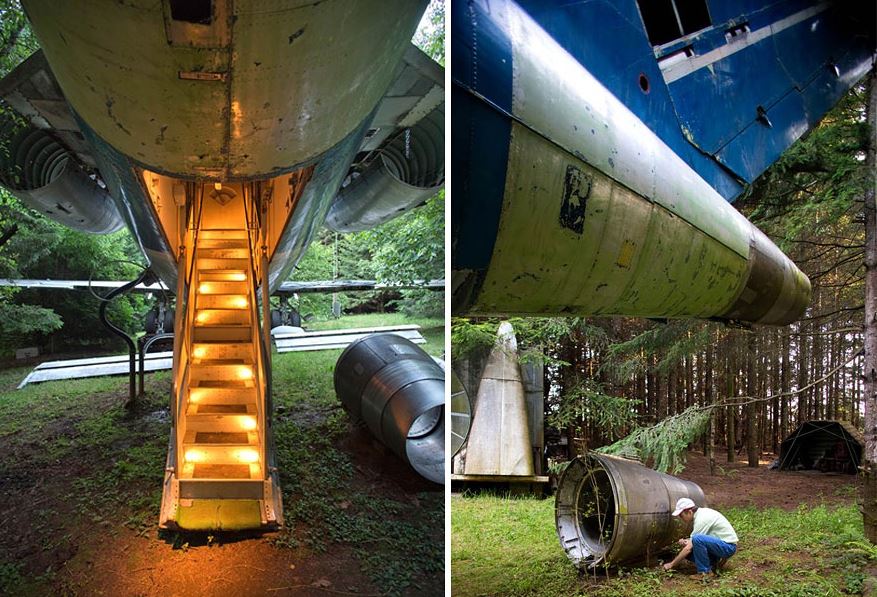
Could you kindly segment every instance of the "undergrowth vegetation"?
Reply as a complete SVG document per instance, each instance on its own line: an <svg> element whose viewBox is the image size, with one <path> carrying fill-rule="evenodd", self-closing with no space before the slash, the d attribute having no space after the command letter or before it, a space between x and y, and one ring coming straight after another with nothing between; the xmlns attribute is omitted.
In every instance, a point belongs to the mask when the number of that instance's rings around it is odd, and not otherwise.
<svg viewBox="0 0 877 597"><path fill-rule="evenodd" d="M492 496L454 497L452 503L452 586L455 595L593 595L603 597L652 596L656 594L714 597L818 597L833 595L861 594L868 573L877 563L877 551L864 540L861 515L854 505L801 507L796 512L778 509L730 508L723 510L741 538L738 554L731 558L721 576L703 582L685 565L678 571L666 573L657 566L603 570L579 575L562 550L555 533L553 500L515 499Z"/></svg>
<svg viewBox="0 0 877 597"><path fill-rule="evenodd" d="M80 593L74 581L58 579L58 572L74 554L100 548L107 536L132 535L182 548L205 542L183 534L156 532L170 425L168 402L171 382L169 372L152 373L146 377L146 395L131 408L123 406L128 394L127 377L100 378L35 384L15 389L28 370L20 368L0 372L0 440L5 452L0 462L0 511L6 528L18 530L0 537L0 594L49 594L60 583L64 593ZM358 467L351 438L358 433L368 450L377 451L377 459L397 459L388 449L384 453L365 431L354 429L334 394L333 369L341 350L273 355L275 420L274 429L287 528L265 538L279 550L294 550L297 558L330 556L338 545L349 548L362 571L383 594L438 593L443 585L444 504L442 488L419 480L400 463L396 469L408 474L408 484L401 487L398 479ZM338 321L337 326L347 328L412 323L399 315L349 317ZM418 320L428 341L424 348L433 355L441 355L443 346L442 320ZM206 546L224 542L223 536L208 536Z"/></svg>

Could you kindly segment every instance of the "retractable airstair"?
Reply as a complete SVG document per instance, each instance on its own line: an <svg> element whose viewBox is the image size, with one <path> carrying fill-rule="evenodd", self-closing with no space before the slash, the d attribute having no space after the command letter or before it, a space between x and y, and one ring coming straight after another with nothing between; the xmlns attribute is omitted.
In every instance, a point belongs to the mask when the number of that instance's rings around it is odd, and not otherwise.
<svg viewBox="0 0 877 597"><path fill-rule="evenodd" d="M282 523L282 506L273 455L270 427L270 357L260 325L257 294L263 262L255 210L247 208L244 189L225 188L220 195L220 187L202 199L187 220L192 223L181 251L175 331L173 421L160 519L160 527L189 530L269 529Z"/></svg>

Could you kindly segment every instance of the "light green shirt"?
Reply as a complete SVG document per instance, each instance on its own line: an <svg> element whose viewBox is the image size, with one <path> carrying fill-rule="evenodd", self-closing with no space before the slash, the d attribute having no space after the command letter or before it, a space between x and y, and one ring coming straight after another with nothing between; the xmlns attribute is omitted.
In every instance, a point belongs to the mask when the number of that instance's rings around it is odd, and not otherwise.
<svg viewBox="0 0 877 597"><path fill-rule="evenodd" d="M697 510L694 515L692 535L697 534L701 534L715 537L727 543L737 544L738 540L738 536L729 522L720 512L709 508L702 507Z"/></svg>

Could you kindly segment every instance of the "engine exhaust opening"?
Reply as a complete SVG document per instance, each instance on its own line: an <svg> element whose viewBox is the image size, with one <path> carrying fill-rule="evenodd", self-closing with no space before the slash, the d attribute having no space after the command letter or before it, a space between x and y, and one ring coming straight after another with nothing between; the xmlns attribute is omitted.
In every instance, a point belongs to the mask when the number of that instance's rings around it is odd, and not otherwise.
<svg viewBox="0 0 877 597"><path fill-rule="evenodd" d="M659 553L685 534L686 530L680 520L672 517L672 510L679 497L689 497L699 506L706 506L703 490L694 483L655 471L634 461L593 452L570 461L559 480L555 504L556 530L562 547L573 564L582 570L598 566L640 563L652 564Z"/></svg>
<svg viewBox="0 0 877 597"><path fill-rule="evenodd" d="M607 550L612 541L615 528L615 517L616 513L615 498L610 478L604 469L598 465L589 472L583 481L578 503L578 520L580 533L587 548L595 556L602 556Z"/></svg>

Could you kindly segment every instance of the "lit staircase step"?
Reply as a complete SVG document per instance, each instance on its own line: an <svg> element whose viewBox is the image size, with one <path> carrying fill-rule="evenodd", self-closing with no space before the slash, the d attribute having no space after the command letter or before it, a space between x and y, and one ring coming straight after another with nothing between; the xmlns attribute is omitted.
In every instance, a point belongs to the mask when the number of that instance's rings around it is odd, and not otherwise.
<svg viewBox="0 0 877 597"><path fill-rule="evenodd" d="M199 282L197 286L197 294L202 295L227 294L247 294L247 285L246 281L239 281L205 280ZM201 276L206 275L202 272Z"/></svg>
<svg viewBox="0 0 877 597"><path fill-rule="evenodd" d="M194 364L189 369L191 382L201 381L200 387L211 387L203 383L204 381L221 383L224 388L233 385L229 382L238 382L233 384L240 387L249 387L253 385L254 375L254 366L245 364L206 364L204 365Z"/></svg>
<svg viewBox="0 0 877 597"><path fill-rule="evenodd" d="M216 382L209 380L194 380L190 383L189 396L189 402L195 404L243 404L257 401L257 395L254 384L245 382L238 382L232 383L228 381Z"/></svg>
<svg viewBox="0 0 877 597"><path fill-rule="evenodd" d="M210 281L247 282L247 276L246 271L237 269L226 269L224 270L209 270L200 272L198 277L200 282ZM246 292L247 284L242 284L243 292Z"/></svg>
<svg viewBox="0 0 877 597"><path fill-rule="evenodd" d="M197 432L246 432L255 430L258 425L257 418L253 415L241 414L222 414L201 413L195 414L187 415L186 426L186 430Z"/></svg>
<svg viewBox="0 0 877 597"><path fill-rule="evenodd" d="M194 464L191 478L197 479L201 478L222 479L251 479L251 469L252 465L246 464Z"/></svg>
<svg viewBox="0 0 877 597"><path fill-rule="evenodd" d="M245 247L234 247L206 248L200 245L199 246L196 253L197 260L206 259L227 259L244 260L249 258L249 249Z"/></svg>
<svg viewBox="0 0 877 597"><path fill-rule="evenodd" d="M197 403L190 402L186 414L187 418L189 417L207 415L242 415L246 414L251 416L256 415L256 406L255 402L240 403L228 402L219 402L211 400L211 402Z"/></svg>
<svg viewBox="0 0 877 597"><path fill-rule="evenodd" d="M248 231L245 229L200 229L198 235L198 240L207 239L222 239L226 240L233 239L248 239Z"/></svg>
<svg viewBox="0 0 877 597"><path fill-rule="evenodd" d="M245 309L200 309L196 309L195 322L195 327L214 326L241 325L250 325L251 317L250 311Z"/></svg>
<svg viewBox="0 0 877 597"><path fill-rule="evenodd" d="M205 342L193 344L193 359L196 363L202 359L237 359L247 363L254 363L253 345L248 342Z"/></svg>
<svg viewBox="0 0 877 597"><path fill-rule="evenodd" d="M228 530L258 528L260 512L260 501L264 496L264 487L262 479L203 479L181 478L179 485L180 506L178 512L180 526L187 530ZM251 501L256 507L246 521L237 526L236 519L225 512L226 506L244 500ZM192 520L186 512L204 502L211 503L210 507L206 508L199 520Z"/></svg>
<svg viewBox="0 0 877 597"><path fill-rule="evenodd" d="M248 248L248 243L246 238L204 238L199 235L197 245L199 249L210 248Z"/></svg>
<svg viewBox="0 0 877 597"><path fill-rule="evenodd" d="M245 294L198 294L196 301L196 309L229 309L244 310L249 308L249 302Z"/></svg>
<svg viewBox="0 0 877 597"><path fill-rule="evenodd" d="M200 271L235 269L243 269L248 268L250 262L248 258L225 259L223 258L218 259L208 258L204 258L196 256L195 268Z"/></svg>
<svg viewBox="0 0 877 597"><path fill-rule="evenodd" d="M200 464L204 463L217 464L255 464L260 462L261 457L257 445L253 443L229 444L205 444L183 443L183 463L188 464Z"/></svg>
<svg viewBox="0 0 877 597"><path fill-rule="evenodd" d="M242 431L238 430L229 432L225 431L199 431L192 429L187 429L183 445L197 447L222 445L220 446L239 446L243 445L252 446L258 441L258 434L254 431Z"/></svg>
<svg viewBox="0 0 877 597"><path fill-rule="evenodd" d="M252 330L250 326L232 325L224 326L195 326L193 333L193 339L195 343L210 342L248 342L252 340Z"/></svg>

